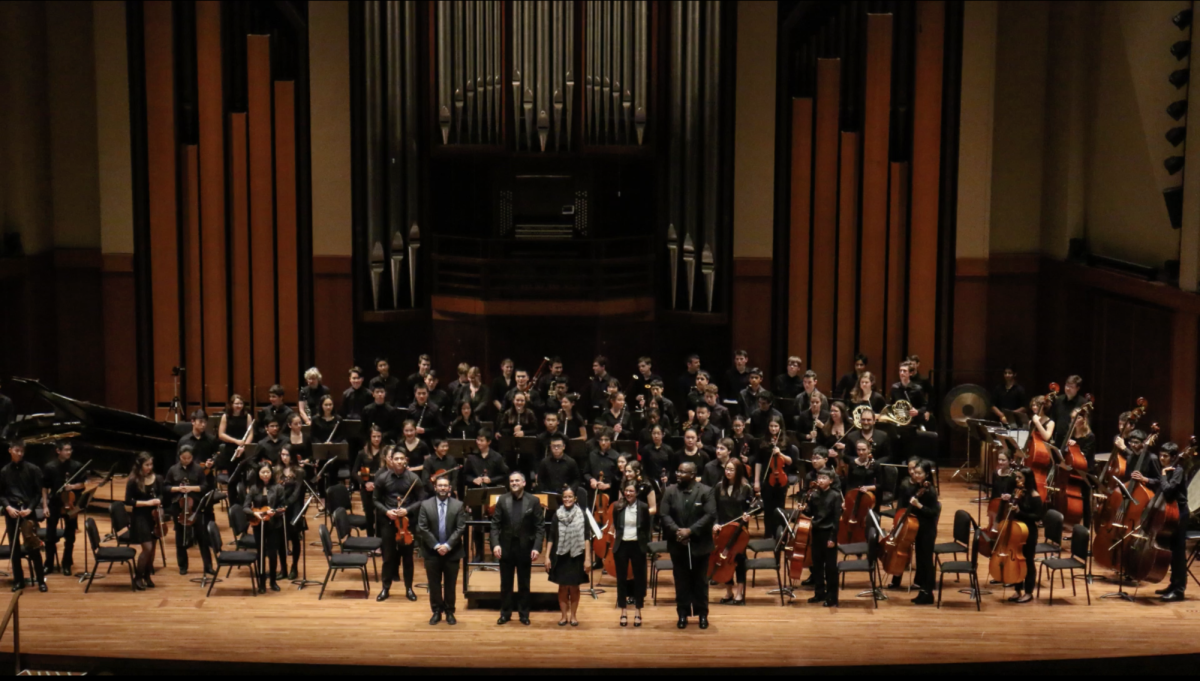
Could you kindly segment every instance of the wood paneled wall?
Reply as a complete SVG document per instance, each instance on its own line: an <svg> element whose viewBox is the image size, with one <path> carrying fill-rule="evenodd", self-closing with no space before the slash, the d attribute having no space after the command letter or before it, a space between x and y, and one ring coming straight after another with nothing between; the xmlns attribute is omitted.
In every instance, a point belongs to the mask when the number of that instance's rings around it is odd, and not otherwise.
<svg viewBox="0 0 1200 681"><path fill-rule="evenodd" d="M856 353L865 353L880 383L896 381L900 359L915 352L924 358L923 371L935 364L940 225L943 66L945 1L926 0L906 3L849 3L816 7L785 24L782 34L781 86L791 110L780 132L791 148L788 163L778 168L777 249L788 254L776 270L779 315L785 331L775 333L774 359L799 354L827 386L852 367Z"/></svg>
<svg viewBox="0 0 1200 681"><path fill-rule="evenodd" d="M283 383L294 401L302 372L300 307L308 302L301 282L311 278L311 263L301 258L303 238L299 225L306 198L301 196L299 154L308 147L298 145L299 106L297 87L290 74L296 72L295 37L273 27L257 10L212 0L195 2L193 19L187 6L158 0L150 0L130 10L142 16L144 87L148 253L138 256L147 264L150 307L145 322L151 324L153 408L163 418L174 391L173 366L187 367L180 387L186 410L223 406L232 391L262 403L272 383Z"/></svg>

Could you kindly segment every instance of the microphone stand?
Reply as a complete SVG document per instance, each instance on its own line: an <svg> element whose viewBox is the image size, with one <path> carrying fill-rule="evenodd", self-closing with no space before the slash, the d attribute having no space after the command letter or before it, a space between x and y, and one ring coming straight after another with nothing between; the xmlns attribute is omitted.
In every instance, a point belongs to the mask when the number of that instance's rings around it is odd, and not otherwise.
<svg viewBox="0 0 1200 681"><path fill-rule="evenodd" d="M302 554L300 560L302 572L299 579L293 581L292 584L297 586L299 590L303 590L306 586L313 585L320 585L322 582L314 580L307 580L307 573L306 545L301 538L300 546ZM294 527L298 527L299 522L304 519L307 509L316 495L307 481L303 481L310 492L297 516L290 524ZM304 530L298 529L299 533L300 531L303 536Z"/></svg>

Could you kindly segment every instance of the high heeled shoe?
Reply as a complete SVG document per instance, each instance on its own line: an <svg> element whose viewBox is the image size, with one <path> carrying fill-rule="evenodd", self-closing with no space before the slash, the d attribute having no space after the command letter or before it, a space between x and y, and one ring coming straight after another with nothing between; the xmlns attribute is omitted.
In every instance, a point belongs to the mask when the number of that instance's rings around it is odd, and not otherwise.
<svg viewBox="0 0 1200 681"><path fill-rule="evenodd" d="M642 616L640 615L635 615L634 622L634 628L638 628L642 626Z"/></svg>
<svg viewBox="0 0 1200 681"><path fill-rule="evenodd" d="M627 615L623 614L620 617L620 626L623 627L627 627L628 623L628 619Z"/></svg>

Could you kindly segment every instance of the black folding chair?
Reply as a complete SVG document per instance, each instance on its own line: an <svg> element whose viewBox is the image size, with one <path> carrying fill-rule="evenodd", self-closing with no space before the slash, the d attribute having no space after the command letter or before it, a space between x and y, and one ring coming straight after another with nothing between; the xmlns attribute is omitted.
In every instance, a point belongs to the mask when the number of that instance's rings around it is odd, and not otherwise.
<svg viewBox="0 0 1200 681"><path fill-rule="evenodd" d="M955 512L953 527L952 542L941 543L934 545L934 553L937 564L941 565L941 556L950 554L957 562L957 553L969 553L972 533L971 528L976 526L974 520L968 511L961 509ZM956 582L960 577L956 575Z"/></svg>
<svg viewBox="0 0 1200 681"><path fill-rule="evenodd" d="M357 531L364 531L367 527L367 518L363 515L353 514L352 509L352 504L350 492L344 484L336 483L326 489L326 519L330 520L337 510L344 509L350 529ZM363 503L373 503L369 497L363 499Z"/></svg>
<svg viewBox="0 0 1200 681"><path fill-rule="evenodd" d="M217 523L210 521L207 527L209 533L211 546L216 558L215 572L219 573L221 567L229 568L227 575L231 573L233 568L249 568L252 582L252 592L256 597L258 593L258 576L257 565L258 555L257 551L231 551L223 550L224 546ZM218 579L213 578L206 593L206 598L210 595Z"/></svg>
<svg viewBox="0 0 1200 681"><path fill-rule="evenodd" d="M320 591L319 600L323 599L323 595L332 576L337 572L347 570L359 570L362 578L364 589L364 598L369 599L370 593L369 581L366 566L369 556L359 553L345 553L333 554L332 543L328 529L323 525L318 525L318 532L323 552L327 561L328 569Z"/></svg>
<svg viewBox="0 0 1200 681"><path fill-rule="evenodd" d="M98 570L98 566L103 563L113 564L123 564L127 566L129 571L132 591L137 591L133 563L136 557L136 550L130 547L100 547L100 535L95 520L89 517L85 522L85 531L91 547L95 564L91 572L85 588L85 594L89 592L93 581Z"/></svg>
<svg viewBox="0 0 1200 681"><path fill-rule="evenodd" d="M340 549L342 553L351 554L362 554L370 557L377 581L379 579L378 566L374 553L382 548L382 537L357 537L351 536L351 530L348 512L343 508L337 508L333 515L333 523L337 532Z"/></svg>
<svg viewBox="0 0 1200 681"><path fill-rule="evenodd" d="M1049 605L1053 605L1053 574L1058 572L1062 578L1064 572L1070 572L1073 596L1077 595L1075 581L1081 578L1084 582L1088 605L1090 605L1090 587L1088 583L1086 572L1087 567L1086 558L1089 545L1089 530L1082 525L1077 525L1073 528L1071 542L1071 557L1067 558L1058 557L1044 559L1038 567L1038 581L1037 594L1040 598L1042 568L1046 570L1049 576L1050 591L1049 596ZM1080 570L1083 574L1076 575L1075 570Z"/></svg>
<svg viewBox="0 0 1200 681"><path fill-rule="evenodd" d="M974 595L977 611L981 611L981 599L978 572L978 527L969 513L960 510L955 515L955 536L958 537L959 514L965 514L967 524L966 529L969 547L967 551L970 558L968 561L950 561L943 563L939 562L940 574L938 586L938 597L937 606L940 610L942 598L944 579L947 574L953 574L958 581L964 573L968 575L970 587Z"/></svg>
<svg viewBox="0 0 1200 681"><path fill-rule="evenodd" d="M879 556L879 544L877 530L872 526L867 528L866 537L866 559L843 560L838 563L839 577L844 581L845 575L849 573L867 573L870 581L870 588L874 606L877 610L880 593L877 567Z"/></svg>

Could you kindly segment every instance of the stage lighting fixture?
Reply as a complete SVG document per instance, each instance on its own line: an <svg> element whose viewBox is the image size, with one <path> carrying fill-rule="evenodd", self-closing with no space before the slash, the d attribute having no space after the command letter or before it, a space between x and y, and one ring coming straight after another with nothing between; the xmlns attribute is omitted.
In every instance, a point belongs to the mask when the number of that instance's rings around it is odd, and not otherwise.
<svg viewBox="0 0 1200 681"><path fill-rule="evenodd" d="M1180 100L1170 104L1166 110L1169 116L1178 121L1187 113L1187 100Z"/></svg>
<svg viewBox="0 0 1200 681"><path fill-rule="evenodd" d="M1172 18L1172 23L1178 28L1182 30L1190 26L1192 19L1192 9L1186 9L1181 11Z"/></svg>
<svg viewBox="0 0 1200 681"><path fill-rule="evenodd" d="M1172 128L1166 133L1165 137L1175 148L1185 141L1186 137L1186 126L1178 126L1173 128Z"/></svg>
<svg viewBox="0 0 1200 681"><path fill-rule="evenodd" d="M1182 40L1173 44L1170 50L1171 54L1178 60L1181 60L1189 56L1190 52L1190 40Z"/></svg>
<svg viewBox="0 0 1200 681"><path fill-rule="evenodd" d="M1169 82L1177 88L1181 88L1188 84L1189 78L1189 68L1182 68L1172 72L1169 77Z"/></svg>
<svg viewBox="0 0 1200 681"><path fill-rule="evenodd" d="M1164 166L1170 175L1174 175L1178 173L1183 169L1185 161L1183 156L1170 156L1164 162Z"/></svg>

